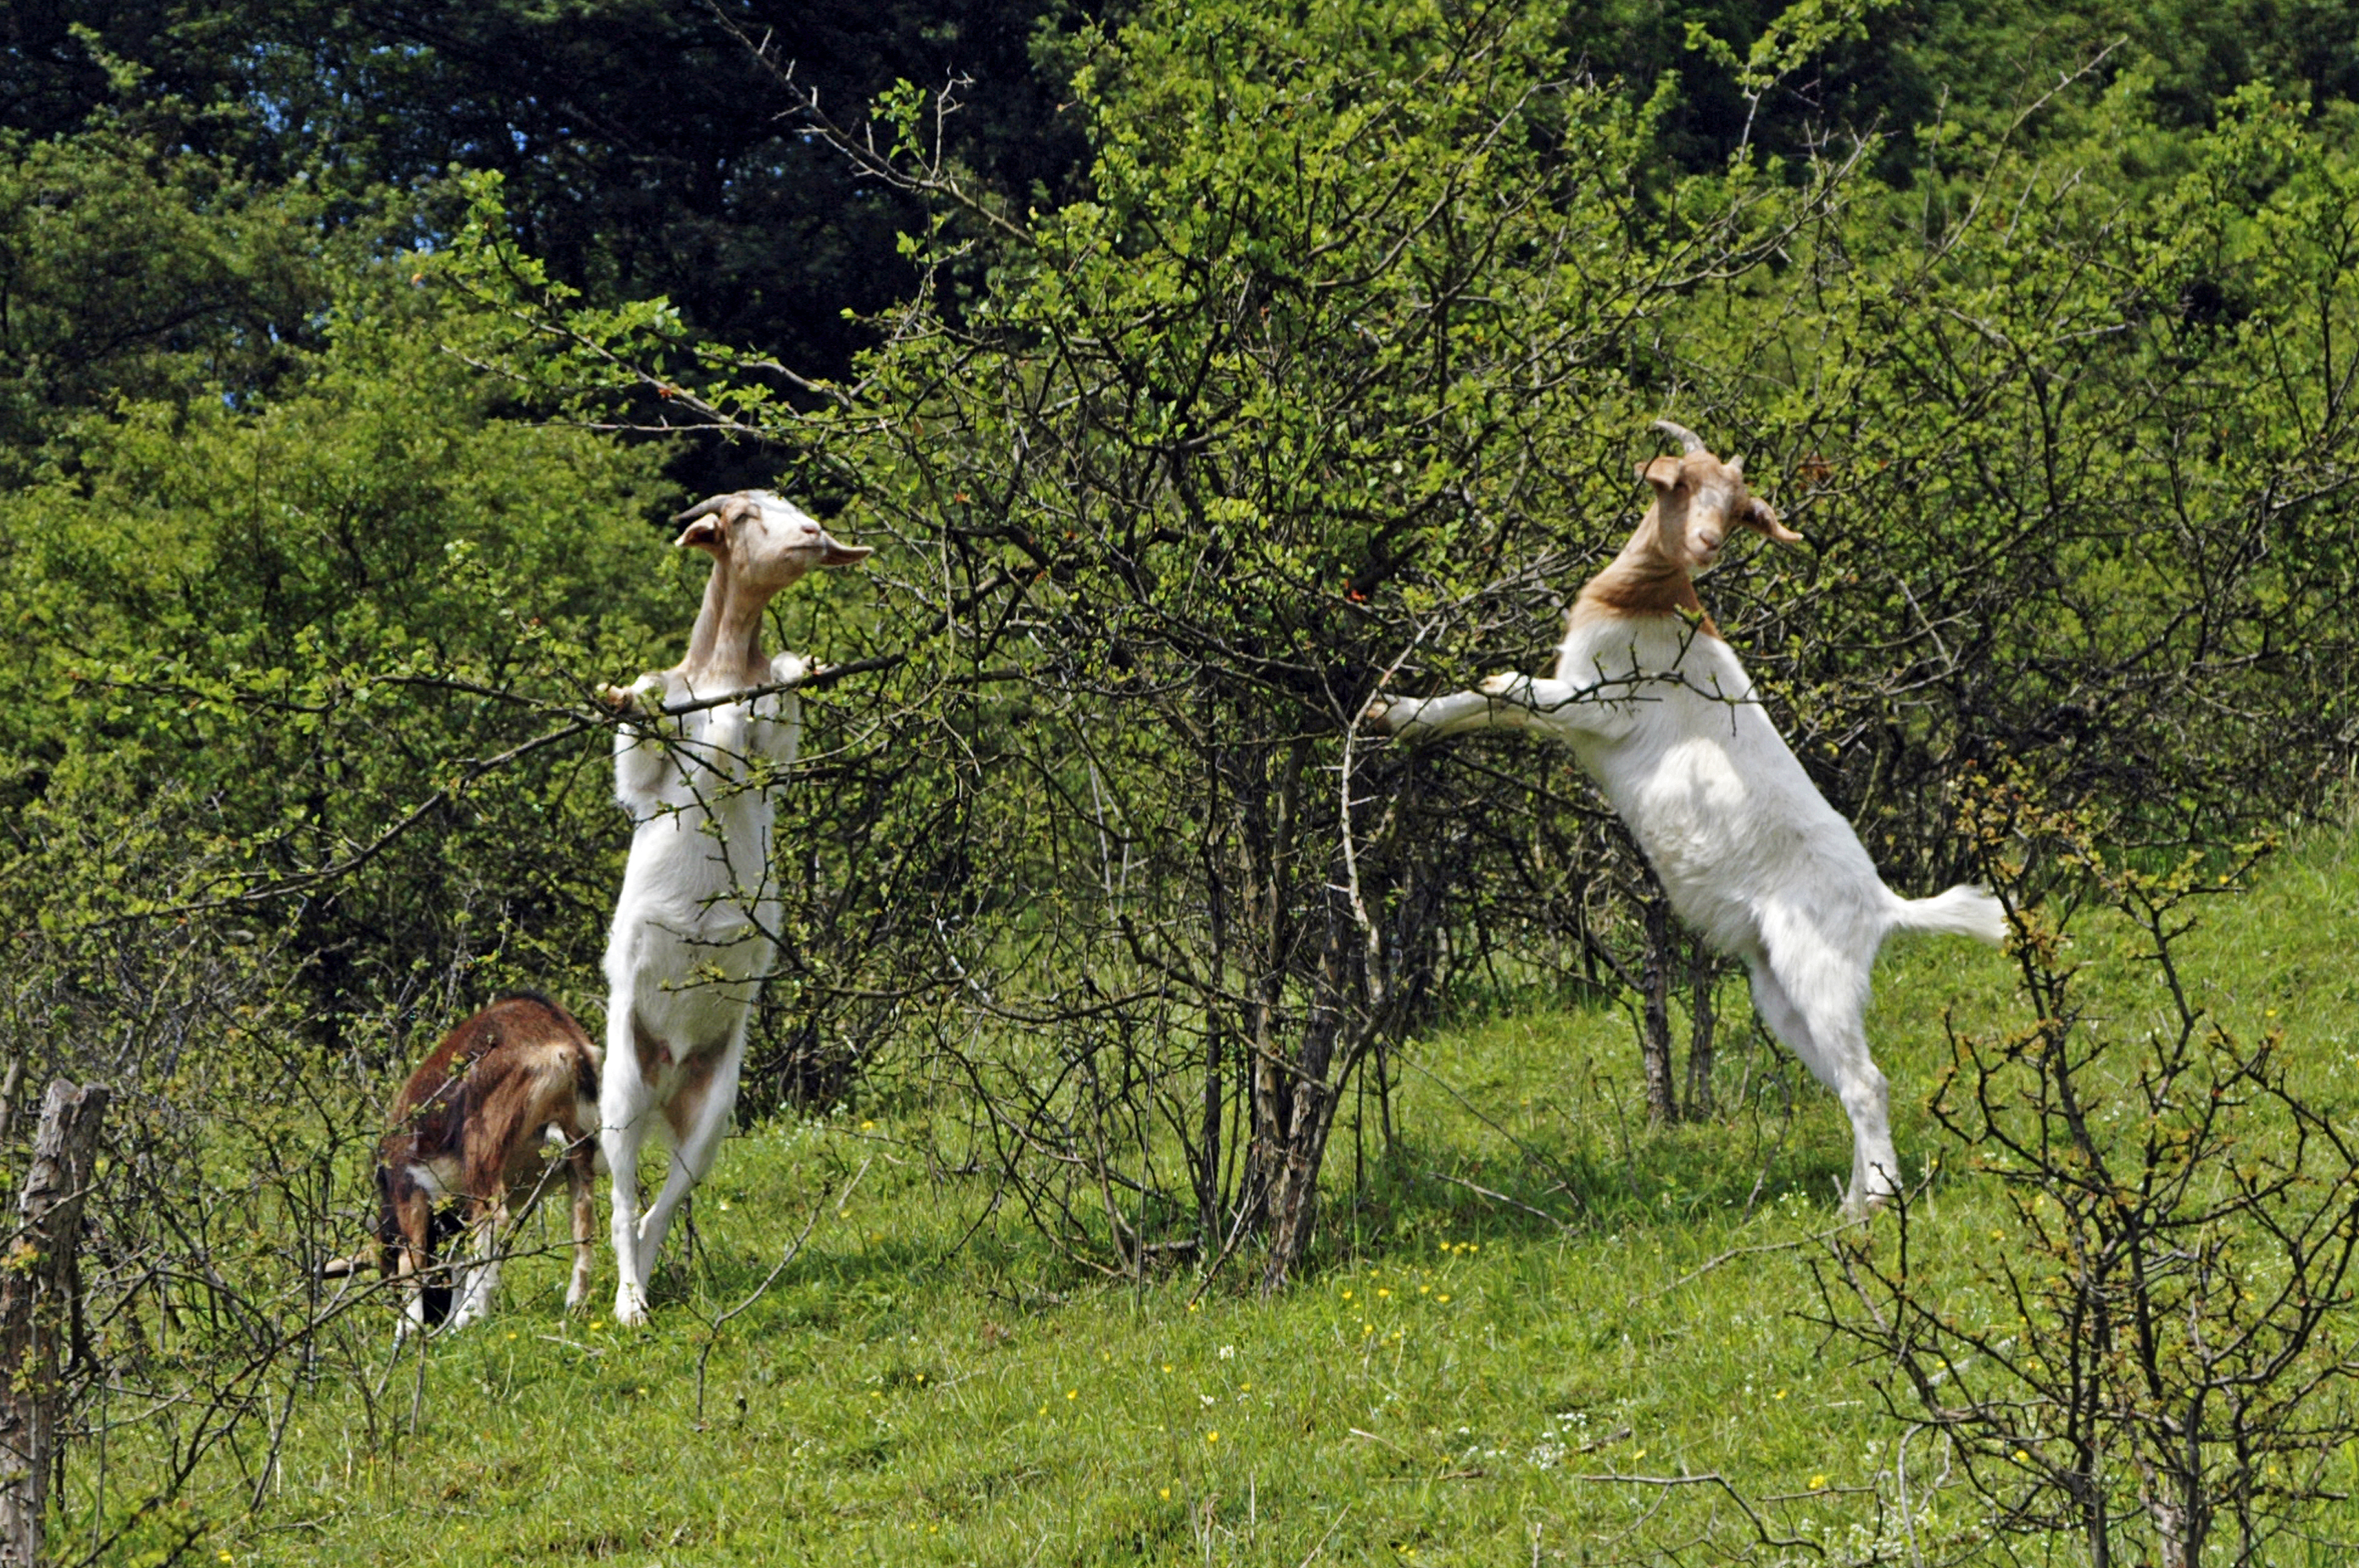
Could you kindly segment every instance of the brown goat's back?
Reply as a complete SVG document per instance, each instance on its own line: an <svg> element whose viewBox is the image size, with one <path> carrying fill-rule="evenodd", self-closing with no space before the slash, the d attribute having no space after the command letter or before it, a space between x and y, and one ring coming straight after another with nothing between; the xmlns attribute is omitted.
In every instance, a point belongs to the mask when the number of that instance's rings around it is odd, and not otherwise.
<svg viewBox="0 0 2359 1568"><path fill-rule="evenodd" d="M473 1227L506 1211L508 1192L517 1187L535 1196L552 1173L544 1154L544 1141L558 1142L576 1190L576 1207L584 1213L596 1114L600 1052L564 1007L536 992L503 994L448 1033L395 1097L378 1156L380 1264L396 1263L404 1275L429 1271L455 1226L436 1212L445 1202L462 1202ZM450 1306L450 1287L439 1280L427 1284L419 1316L425 1325L440 1322Z"/></svg>

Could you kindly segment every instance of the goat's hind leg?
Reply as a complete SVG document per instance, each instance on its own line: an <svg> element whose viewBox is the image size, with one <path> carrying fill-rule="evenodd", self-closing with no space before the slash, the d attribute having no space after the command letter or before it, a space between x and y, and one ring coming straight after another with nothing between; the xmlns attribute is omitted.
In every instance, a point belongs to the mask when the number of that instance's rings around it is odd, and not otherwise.
<svg viewBox="0 0 2359 1568"><path fill-rule="evenodd" d="M1854 1161L1843 1204L1847 1212L1860 1215L1899 1189L1899 1165L1890 1131L1888 1083L1869 1054L1864 1029L1864 984L1832 965L1818 972L1789 963L1787 969L1804 968L1790 985L1772 961L1748 956L1755 1005L1764 1022L1842 1102L1854 1134Z"/></svg>
<svg viewBox="0 0 2359 1568"><path fill-rule="evenodd" d="M712 1056L701 1058L701 1073L682 1082L666 1111L673 1135L673 1155L665 1184L640 1223L639 1242L642 1259L651 1268L665 1238L673 1214L712 1166L720 1142L728 1130L737 1090L743 1049L741 1037Z"/></svg>
<svg viewBox="0 0 2359 1568"><path fill-rule="evenodd" d="M638 1325L647 1323L647 1255L639 1246L640 1216L637 1159L656 1112L652 1089L640 1070L635 1023L626 993L616 996L610 1007L609 1043L601 1076L599 1142L609 1171L612 1206L610 1234L618 1273L614 1314L618 1325Z"/></svg>

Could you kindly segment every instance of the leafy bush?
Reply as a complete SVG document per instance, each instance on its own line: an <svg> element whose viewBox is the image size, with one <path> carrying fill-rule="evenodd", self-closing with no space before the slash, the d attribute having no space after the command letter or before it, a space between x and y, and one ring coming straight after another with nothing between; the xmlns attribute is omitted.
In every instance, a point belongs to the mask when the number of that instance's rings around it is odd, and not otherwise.
<svg viewBox="0 0 2359 1568"><path fill-rule="evenodd" d="M952 1060L997 1165L1070 1244L1135 1271L1157 1247L1215 1257L1267 1220L1273 1283L1302 1255L1327 1122L1355 1071L1440 1003L1531 984L1642 980L1658 1112L1669 1111L1668 975L1683 965L1610 822L1563 755L1510 742L1404 756L1358 735L1355 717L1380 683L1422 687L1545 657L1569 590L1622 536L1646 418L1669 411L1734 452L1810 538L1807 552L1724 567L1704 589L1813 774L1903 886L1954 879L1975 857L1952 829L1953 786L1998 757L2027 766L2064 800L2107 802L2134 840L2186 843L2307 808L2350 762L2347 506L2352 170L2332 138L2261 89L2242 92L2207 130L2159 126L2135 71L2070 101L2081 135L2034 140L1972 117L1924 148L1904 189L1867 174L1872 147L1823 143L1799 167L1745 147L1703 175L1668 177L1653 158L1669 96L1642 103L1571 66L1541 12L1336 3L1281 19L1247 6L1158 9L1082 39L1075 92L1094 155L1086 198L1023 214L946 155L946 102L905 86L865 129L838 124L780 79L814 134L934 212L909 249L929 279L854 380L779 402L758 353L698 342L665 307L582 311L512 247L487 202L452 276L502 323L536 324L506 362L525 384L585 409L654 389L685 416L786 448L807 491L841 495L853 534L897 545L859 654L906 661L868 696L867 821L958 822L923 889L837 949L870 993L931 998L920 1034ZM1798 7L1728 62L1741 94L1772 99L1853 26L1843 12ZM824 846L838 886L869 880ZM1710 973L1690 1012L1708 1045Z"/></svg>
<svg viewBox="0 0 2359 1568"><path fill-rule="evenodd" d="M2194 925L2194 900L2240 890L2256 851L2212 873L2196 857L2164 873L2143 872L2107 857L2086 815L2052 811L2012 789L1994 791L1973 814L2016 927L2014 950L2032 1020L2001 1035L1951 1033L1957 1061L1932 1095L1931 1114L1965 1152L1961 1180L1998 1184L2014 1222L1960 1268L1926 1261L1926 1192L1897 1200L1891 1230L1839 1237L1817 1279L1829 1326L1877 1357L1877 1389L1896 1417L1949 1440L2002 1538L2078 1536L2090 1562L2259 1563L2320 1521L2319 1504L2342 1500L2347 1446L2359 1433L2359 1411L2347 1398L2354 1263L2359 1263L2359 1148L2283 1049L2283 1030L2241 1039L2201 1006L2173 947ZM2111 946L2079 916L2093 908L2120 917L2129 957L2149 968L2158 1004L2142 1028L2093 1016L2082 998L2086 949ZM2060 881L2043 910L2024 907L2024 892Z"/></svg>

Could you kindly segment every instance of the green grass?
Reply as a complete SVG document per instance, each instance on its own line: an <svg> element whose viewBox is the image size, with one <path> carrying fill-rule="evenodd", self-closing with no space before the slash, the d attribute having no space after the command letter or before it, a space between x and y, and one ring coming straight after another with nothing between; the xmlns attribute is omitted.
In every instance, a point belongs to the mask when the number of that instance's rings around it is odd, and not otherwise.
<svg viewBox="0 0 2359 1568"><path fill-rule="evenodd" d="M1713 1486L1658 1487L1595 1477L1723 1475L1774 1535L1825 1543L1836 1562L1897 1552L1896 1436L1863 1365L1814 1325L1806 1238L1827 1227L1850 1147L1840 1108L1797 1068L1757 1045L1730 987L1719 1087L1738 1106L1713 1125L1647 1132L1629 1024L1612 1009L1505 1018L1420 1042L1395 1110L1404 1141L1390 1159L1347 1126L1335 1140L1321 1263L1281 1298L1256 1300L1239 1266L1201 1294L1187 1274L1139 1288L1096 1280L1051 1251L974 1180L929 1178L924 1111L757 1127L731 1141L699 1200L700 1253L669 1259L651 1331L561 1314L562 1260L536 1257L512 1267L501 1313L486 1325L397 1360L387 1323L369 1325L379 1379L324 1389L297 1410L277 1490L250 1520L232 1483L212 1498L203 1560L261 1563L994 1563L1646 1562L1699 1540L1731 1551L1756 1538L1747 1515ZM2256 894L2212 907L2185 957L2231 1027L2284 1026L2307 1076L2327 1087L2354 1077L2347 935L2359 907L2359 863L2337 837L2277 863ZM1912 939L1886 951L1870 1031L1895 1085L1901 1151L1913 1164L1940 1147L1921 1100L1944 1059L1943 1010L1969 1027L2004 1022L2016 1008L2008 960L1966 943ZM2004 1208L1969 1178L1945 1180L1926 1220L1929 1268L2004 1242ZM2151 999L2098 928L2084 939L2110 1027L2127 1035ZM764 1296L719 1332L697 1421L695 1369L713 1316L745 1299L816 1206L810 1245ZM1972 1524L1971 1501L1951 1495L1914 1528L1933 1536Z"/></svg>

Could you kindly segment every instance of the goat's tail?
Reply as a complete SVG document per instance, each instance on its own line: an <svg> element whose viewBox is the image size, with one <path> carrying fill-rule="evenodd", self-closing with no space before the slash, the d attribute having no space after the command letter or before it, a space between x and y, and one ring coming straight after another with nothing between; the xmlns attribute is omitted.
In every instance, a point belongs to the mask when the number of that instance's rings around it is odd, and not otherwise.
<svg viewBox="0 0 2359 1568"><path fill-rule="evenodd" d="M2003 904L1987 891L1969 885L1959 885L1932 897L1912 900L1895 897L1891 914L1891 925L1896 929L1966 935L1995 946L2003 942L2008 930Z"/></svg>

